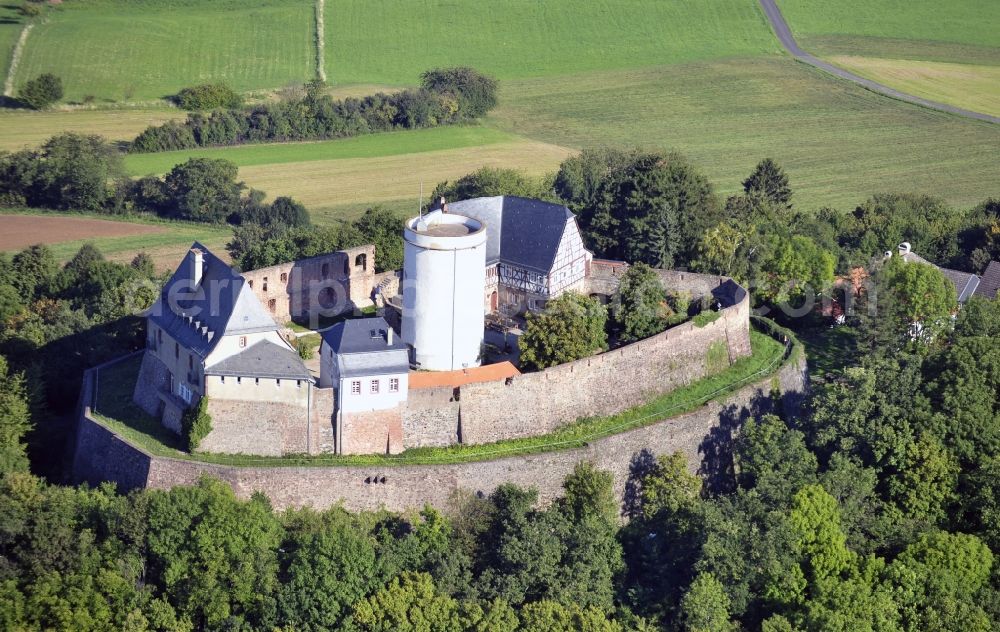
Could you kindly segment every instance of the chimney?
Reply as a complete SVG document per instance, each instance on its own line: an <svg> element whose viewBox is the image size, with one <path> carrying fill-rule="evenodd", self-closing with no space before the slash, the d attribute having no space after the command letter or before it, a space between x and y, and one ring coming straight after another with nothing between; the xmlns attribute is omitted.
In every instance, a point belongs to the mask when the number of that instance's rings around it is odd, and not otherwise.
<svg viewBox="0 0 1000 632"><path fill-rule="evenodd" d="M440 208L442 213L446 213L448 212L446 200L444 196L443 195L440 199Z"/></svg>
<svg viewBox="0 0 1000 632"><path fill-rule="evenodd" d="M911 244L908 242L903 242L899 244L898 249L900 256L905 255L911 253Z"/></svg>
<svg viewBox="0 0 1000 632"><path fill-rule="evenodd" d="M204 267L204 257L202 251L197 248L192 248L189 253L190 278L195 288L196 287L200 286L203 275Z"/></svg>
<svg viewBox="0 0 1000 632"><path fill-rule="evenodd" d="M388 346L392 346L394 338L394 331L392 327L391 326L387 328L387 338L386 336L387 344Z"/></svg>

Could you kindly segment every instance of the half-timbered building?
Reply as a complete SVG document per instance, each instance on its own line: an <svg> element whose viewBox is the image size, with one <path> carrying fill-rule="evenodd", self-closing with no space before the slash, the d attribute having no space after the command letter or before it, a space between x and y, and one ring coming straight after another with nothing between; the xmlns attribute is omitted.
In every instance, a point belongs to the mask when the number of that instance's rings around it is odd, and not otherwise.
<svg viewBox="0 0 1000 632"><path fill-rule="evenodd" d="M498 196L472 199L444 204L444 210L473 218L485 224L487 234L485 303L487 312L514 314L539 309L549 300L568 290L584 290L592 255L585 247L574 213L563 205L515 196Z"/></svg>

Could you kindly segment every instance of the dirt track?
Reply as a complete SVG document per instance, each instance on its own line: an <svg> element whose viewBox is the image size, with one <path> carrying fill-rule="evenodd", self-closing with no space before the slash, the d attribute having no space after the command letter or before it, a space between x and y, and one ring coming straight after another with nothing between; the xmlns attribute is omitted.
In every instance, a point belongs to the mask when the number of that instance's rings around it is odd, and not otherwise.
<svg viewBox="0 0 1000 632"><path fill-rule="evenodd" d="M164 232L165 227L76 217L21 215L5 215L0 218L0 251L18 250L28 246L41 243L51 244L77 240L105 237L119 237Z"/></svg>
<svg viewBox="0 0 1000 632"><path fill-rule="evenodd" d="M899 91L874 81L869 80L824 61L806 52L798 45L774 0L759 0L764 13L784 48L796 59L841 78L855 83L869 90L900 100L933 109L988 122L1000 124L1000 117L968 110L926 99Z"/></svg>

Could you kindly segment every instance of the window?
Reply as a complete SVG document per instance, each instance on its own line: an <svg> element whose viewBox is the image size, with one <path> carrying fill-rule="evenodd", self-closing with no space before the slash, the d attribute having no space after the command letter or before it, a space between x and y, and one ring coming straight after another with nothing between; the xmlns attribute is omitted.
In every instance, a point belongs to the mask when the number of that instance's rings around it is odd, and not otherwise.
<svg viewBox="0 0 1000 632"><path fill-rule="evenodd" d="M267 292L268 288L267 284L268 280L267 277L263 277L262 291Z"/></svg>
<svg viewBox="0 0 1000 632"><path fill-rule="evenodd" d="M399 391L399 378L390 378L389 382L389 390L394 393Z"/></svg>
<svg viewBox="0 0 1000 632"><path fill-rule="evenodd" d="M193 369L193 355L189 355L189 370Z"/></svg>
<svg viewBox="0 0 1000 632"><path fill-rule="evenodd" d="M276 310L276 299L270 299L268 302L268 307L269 309L273 314Z"/></svg>
<svg viewBox="0 0 1000 632"><path fill-rule="evenodd" d="M255 378L255 386L259 386L260 384L260 378Z"/></svg>
<svg viewBox="0 0 1000 632"><path fill-rule="evenodd" d="M236 380L237 380L237 384L240 385L242 383L242 379L241 377L237 377Z"/></svg>
<svg viewBox="0 0 1000 632"><path fill-rule="evenodd" d="M287 273L281 273L280 276L280 281L283 283L287 282L287 277L288 277Z"/></svg>
<svg viewBox="0 0 1000 632"><path fill-rule="evenodd" d="M375 394L379 393L380 383L379 385L379 380L372 380L371 383L371 394Z"/></svg>
<svg viewBox="0 0 1000 632"><path fill-rule="evenodd" d="M359 267L363 270L367 270L367 259L366 254L359 254L355 259L355 267Z"/></svg>
<svg viewBox="0 0 1000 632"><path fill-rule="evenodd" d="M157 333L157 338L158 342L162 344L163 338L163 334L162 330L158 330Z"/></svg>
<svg viewBox="0 0 1000 632"><path fill-rule="evenodd" d="M225 376L220 376L220 384L225 384Z"/></svg>
<svg viewBox="0 0 1000 632"><path fill-rule="evenodd" d="M276 387L280 388L281 383L280 379L276 379Z"/></svg>
<svg viewBox="0 0 1000 632"><path fill-rule="evenodd" d="M190 404L192 397L192 392L186 385L179 383L177 385L177 395L186 403Z"/></svg>
<svg viewBox="0 0 1000 632"><path fill-rule="evenodd" d="M253 288L253 280L248 280L248 284L251 289Z"/></svg>
<svg viewBox="0 0 1000 632"><path fill-rule="evenodd" d="M302 388L301 387L302 380L296 380L296 385L298 388Z"/></svg>
<svg viewBox="0 0 1000 632"><path fill-rule="evenodd" d="M179 344L175 342L175 359L179 358Z"/></svg>
<svg viewBox="0 0 1000 632"><path fill-rule="evenodd" d="M323 263L321 269L321 275L323 279L328 278L329 274L330 267L328 263Z"/></svg>
<svg viewBox="0 0 1000 632"><path fill-rule="evenodd" d="M247 340L246 336L241 336L239 339L239 344L240 348L244 348L247 344Z"/></svg>
<svg viewBox="0 0 1000 632"><path fill-rule="evenodd" d="M360 394L361 390L361 382L359 381L352 381L351 384L351 393L354 394Z"/></svg>

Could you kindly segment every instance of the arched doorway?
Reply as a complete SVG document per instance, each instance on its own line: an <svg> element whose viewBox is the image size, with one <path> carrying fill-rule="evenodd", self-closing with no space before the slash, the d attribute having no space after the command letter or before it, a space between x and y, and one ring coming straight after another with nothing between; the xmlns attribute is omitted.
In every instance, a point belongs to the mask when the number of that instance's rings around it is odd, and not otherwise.
<svg viewBox="0 0 1000 632"><path fill-rule="evenodd" d="M490 298L490 308L491 312L496 312L498 308L498 291L493 291Z"/></svg>

